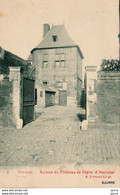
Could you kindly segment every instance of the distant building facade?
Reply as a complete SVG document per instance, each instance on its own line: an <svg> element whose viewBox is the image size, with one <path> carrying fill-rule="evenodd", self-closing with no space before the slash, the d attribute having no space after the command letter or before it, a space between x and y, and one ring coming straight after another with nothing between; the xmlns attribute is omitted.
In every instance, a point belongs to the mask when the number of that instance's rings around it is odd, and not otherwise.
<svg viewBox="0 0 120 195"><path fill-rule="evenodd" d="M76 106L80 104L80 100L82 84L82 62L83 56L81 51L78 45L74 43L74 42L70 37L67 32L64 26L65 25L53 25L51 29L50 28L49 24L44 24L43 27L43 39L41 43L31 51L31 53L28 59L30 62L32 59L32 64L35 68L35 76L37 92L37 103L38 107L41 106L45 107L44 106L41 95L42 93L42 89L45 90L46 86L52 90L50 91L55 91L54 96L55 94L55 101L54 101L56 105L62 105L67 106L72 105Z"/></svg>

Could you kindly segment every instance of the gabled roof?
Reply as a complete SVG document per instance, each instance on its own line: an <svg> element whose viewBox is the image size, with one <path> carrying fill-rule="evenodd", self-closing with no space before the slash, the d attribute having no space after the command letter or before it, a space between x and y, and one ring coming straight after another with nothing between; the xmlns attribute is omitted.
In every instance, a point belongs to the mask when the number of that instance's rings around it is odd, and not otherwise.
<svg viewBox="0 0 120 195"><path fill-rule="evenodd" d="M23 75L24 75L24 77L32 79L34 79L35 75L34 74L34 70L35 70L34 66L29 65L25 60L10 52L5 50L0 47L0 72L1 74L5 74L9 72L8 69L9 71L9 67L21 67Z"/></svg>
<svg viewBox="0 0 120 195"><path fill-rule="evenodd" d="M79 47L71 38L67 32L64 26L65 25L53 25L51 29L48 32L40 43L41 44L37 45L33 50L32 48L31 54L34 50L39 49L37 50L42 49L58 48L69 47L77 47L79 51L82 58L83 58L82 52L81 52ZM52 38L52 36L57 36L57 41L54 42Z"/></svg>
<svg viewBox="0 0 120 195"><path fill-rule="evenodd" d="M0 64L6 66L4 67L13 66L19 66L24 69L25 68L27 67L27 62L23 59L12 53L8 51L4 50L4 55L1 59L0 57Z"/></svg>

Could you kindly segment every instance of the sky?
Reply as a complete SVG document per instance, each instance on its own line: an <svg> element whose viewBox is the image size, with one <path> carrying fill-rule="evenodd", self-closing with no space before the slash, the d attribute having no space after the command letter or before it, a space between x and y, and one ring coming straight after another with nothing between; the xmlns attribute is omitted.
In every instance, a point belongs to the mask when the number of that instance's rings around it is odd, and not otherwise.
<svg viewBox="0 0 120 195"><path fill-rule="evenodd" d="M99 67L101 63L102 59L117 59L119 56L119 48L118 39L119 25L118 0L0 0L0 46L4 49L13 53L24 59L27 59L30 53L30 51L42 41L43 31L43 23L49 23L51 27L53 24L56 25L64 24L67 31L76 44L78 44L82 52L84 57L83 64L85 66L95 66Z"/></svg>

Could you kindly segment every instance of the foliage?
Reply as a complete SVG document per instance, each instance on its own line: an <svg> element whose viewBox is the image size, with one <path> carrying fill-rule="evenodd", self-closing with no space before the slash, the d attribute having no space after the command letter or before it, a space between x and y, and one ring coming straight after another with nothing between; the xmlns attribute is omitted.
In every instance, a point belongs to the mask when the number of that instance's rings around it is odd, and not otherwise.
<svg viewBox="0 0 120 195"><path fill-rule="evenodd" d="M104 60L106 59L102 60L101 69L103 71L120 71L120 60L116 60L110 59L112 60Z"/></svg>

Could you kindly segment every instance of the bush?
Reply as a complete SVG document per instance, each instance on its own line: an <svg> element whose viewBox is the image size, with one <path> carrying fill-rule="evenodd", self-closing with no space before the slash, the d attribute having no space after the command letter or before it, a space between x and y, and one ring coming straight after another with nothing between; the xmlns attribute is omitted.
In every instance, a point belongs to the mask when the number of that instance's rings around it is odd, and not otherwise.
<svg viewBox="0 0 120 195"><path fill-rule="evenodd" d="M101 69L103 71L120 71L120 60L116 60L110 59L112 60L104 60L106 59L102 60Z"/></svg>

